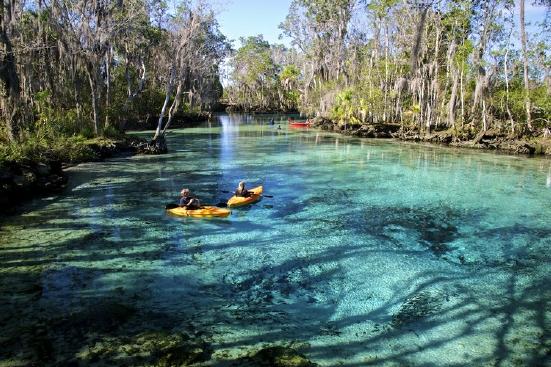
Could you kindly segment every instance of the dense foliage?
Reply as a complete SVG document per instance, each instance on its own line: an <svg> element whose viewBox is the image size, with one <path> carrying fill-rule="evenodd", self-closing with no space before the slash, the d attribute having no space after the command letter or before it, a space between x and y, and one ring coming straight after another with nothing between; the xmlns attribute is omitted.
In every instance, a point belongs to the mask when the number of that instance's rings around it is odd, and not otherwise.
<svg viewBox="0 0 551 367"><path fill-rule="evenodd" d="M299 93L297 89L300 75L300 71L295 64L299 57L297 52L286 49L282 46L271 45L260 35L241 39L242 46L235 52L230 62L231 71L230 78L232 84L225 90L227 101L231 106L235 106L246 111L256 110L267 111L290 111L296 109L299 97Z"/></svg>
<svg viewBox="0 0 551 367"><path fill-rule="evenodd" d="M208 109L217 103L223 91L219 79L219 65L229 50L229 44L220 32L213 12L206 3L182 0L170 3L162 0L26 0L20 1L0 0L0 104L2 121L0 136L2 144L23 145L30 139L36 140L34 146L56 146L55 140L70 136L94 137L100 135L111 135L123 129L127 121L155 117L159 118L158 134L162 134L176 112ZM2 151L17 151L18 147L3 147Z"/></svg>
<svg viewBox="0 0 551 367"><path fill-rule="evenodd" d="M549 1L538 1L539 5L546 7L548 13L544 23L525 28L524 1L496 0L457 1L353 0L294 0L281 28L292 41L292 50L270 44L257 37L246 39L233 57L233 69L228 97L231 102L247 109L297 107L307 116L317 115L348 123L362 123L397 122L416 126L423 130L442 127L487 129L494 127L511 130L517 133L548 127L551 123L551 64L550 41L544 34L550 34ZM273 56L276 50L285 55L279 63Z"/></svg>

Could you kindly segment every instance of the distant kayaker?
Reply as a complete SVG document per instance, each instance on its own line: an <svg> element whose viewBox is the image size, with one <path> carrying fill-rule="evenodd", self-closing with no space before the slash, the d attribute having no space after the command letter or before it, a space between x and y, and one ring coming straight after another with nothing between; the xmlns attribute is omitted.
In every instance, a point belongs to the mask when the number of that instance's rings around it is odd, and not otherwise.
<svg viewBox="0 0 551 367"><path fill-rule="evenodd" d="M235 192L235 196L242 197L249 197L251 194L252 193L245 188L245 183L244 181L240 181L237 188Z"/></svg>
<svg viewBox="0 0 551 367"><path fill-rule="evenodd" d="M186 188L183 188L181 192L181 198L179 204L179 206L189 210L192 210L199 209L201 205L199 199L192 197L191 194L190 190Z"/></svg>

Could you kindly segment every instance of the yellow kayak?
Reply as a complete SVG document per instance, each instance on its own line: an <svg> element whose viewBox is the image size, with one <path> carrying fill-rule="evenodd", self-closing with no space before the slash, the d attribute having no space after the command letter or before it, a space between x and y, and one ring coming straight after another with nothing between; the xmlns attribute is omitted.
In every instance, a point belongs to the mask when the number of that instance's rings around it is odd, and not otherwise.
<svg viewBox="0 0 551 367"><path fill-rule="evenodd" d="M263 186L259 186L247 191L252 192L252 195L248 197L239 197L234 195L228 200L227 205L229 207L234 207L241 206L253 203L259 200L262 196L263 190Z"/></svg>
<svg viewBox="0 0 551 367"><path fill-rule="evenodd" d="M217 206L203 206L199 209L193 210L188 210L184 208L179 207L171 209L167 209L167 212L172 215L184 217L225 217L229 216L231 212L229 209L216 207Z"/></svg>

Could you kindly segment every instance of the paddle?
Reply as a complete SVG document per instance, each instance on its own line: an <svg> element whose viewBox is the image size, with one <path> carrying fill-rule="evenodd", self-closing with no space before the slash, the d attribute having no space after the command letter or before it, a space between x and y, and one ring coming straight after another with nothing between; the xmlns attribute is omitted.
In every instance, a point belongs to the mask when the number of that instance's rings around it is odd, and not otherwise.
<svg viewBox="0 0 551 367"><path fill-rule="evenodd" d="M271 195L261 194L261 196L269 198L273 198L274 196ZM233 193L231 194L235 193L233 191L229 191L221 190L222 193Z"/></svg>
<svg viewBox="0 0 551 367"><path fill-rule="evenodd" d="M200 207L209 206L215 206L221 208L225 208L227 207L227 203L225 202L220 202L215 205L208 205L210 204L203 205ZM178 208L179 206L178 204L170 203L168 204L166 204L165 207L166 210Z"/></svg>

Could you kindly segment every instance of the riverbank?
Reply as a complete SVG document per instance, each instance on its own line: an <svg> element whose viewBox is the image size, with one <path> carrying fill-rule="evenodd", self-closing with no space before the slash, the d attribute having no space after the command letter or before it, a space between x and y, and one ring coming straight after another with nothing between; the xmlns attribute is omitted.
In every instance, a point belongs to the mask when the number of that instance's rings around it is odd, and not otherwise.
<svg viewBox="0 0 551 367"><path fill-rule="evenodd" d="M427 133L419 131L418 127L404 126L397 124L383 124L343 125L327 119L315 118L313 126L323 130L336 132L351 136L367 138L396 139L405 141L424 142L463 148L494 150L514 154L537 155L551 155L551 137L545 135L544 131L537 132L530 136L512 136L506 132L495 129L478 132L474 129L467 127L461 130L446 129Z"/></svg>
<svg viewBox="0 0 551 367"><path fill-rule="evenodd" d="M221 111L228 113L239 113L256 115L271 114L275 114L290 115L299 114L300 112L296 109L283 110L279 108L267 108L255 106L248 108L244 108L243 106L239 106L230 104L221 104Z"/></svg>
<svg viewBox="0 0 551 367"><path fill-rule="evenodd" d="M122 134L107 137L87 138L80 136L60 136L54 135L40 138L36 136L30 136L16 144L6 144L0 148L0 206L4 208L0 215L11 215L15 213L18 205L27 200L61 192L67 184L67 177L63 171L64 167L86 162L98 161L120 155L145 154L162 154L167 152L168 148L164 139L149 142L143 139ZM212 114L205 112L188 112L177 114L171 123L170 129L186 128L196 126L212 118ZM158 120L152 115L142 120L130 121L123 126L126 131L156 130Z"/></svg>
<svg viewBox="0 0 551 367"><path fill-rule="evenodd" d="M144 153L148 146L147 142L140 138L128 136L115 137L117 138L67 139L63 147L46 147L38 145L31 148L27 147L18 152L8 152L0 158L0 205L3 209L0 215L11 215L16 213L18 205L27 200L37 197L45 196L61 192L67 184L67 176L62 168L85 162L98 161L120 155L130 155L140 153Z"/></svg>

